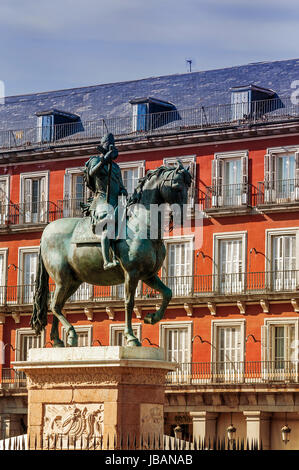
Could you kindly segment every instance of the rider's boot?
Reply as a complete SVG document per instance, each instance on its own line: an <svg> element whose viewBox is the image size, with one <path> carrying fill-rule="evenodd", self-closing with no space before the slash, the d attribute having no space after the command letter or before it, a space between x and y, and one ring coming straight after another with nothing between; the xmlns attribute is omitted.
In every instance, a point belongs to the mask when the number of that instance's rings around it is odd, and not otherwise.
<svg viewBox="0 0 299 470"><path fill-rule="evenodd" d="M110 241L107 235L108 234L103 233L102 236L101 242L103 258L104 258L104 270L107 270L119 265L119 262L114 256L112 261L110 261L109 251L110 247Z"/></svg>

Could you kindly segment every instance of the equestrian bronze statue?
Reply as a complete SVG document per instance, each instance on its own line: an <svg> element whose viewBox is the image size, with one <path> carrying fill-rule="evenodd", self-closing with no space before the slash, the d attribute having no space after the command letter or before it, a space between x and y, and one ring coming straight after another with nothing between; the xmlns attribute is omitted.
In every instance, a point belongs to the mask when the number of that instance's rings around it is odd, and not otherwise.
<svg viewBox="0 0 299 470"><path fill-rule="evenodd" d="M115 237L108 236L108 227L113 218L118 220L118 200L124 198L126 194L119 167L115 161L118 155L112 134L109 134L102 139L100 149L101 155L89 159L85 166L86 183L93 193L93 198L83 209L86 216L82 218L67 218L59 219L46 226L41 238L31 325L38 335L47 325L49 289L49 275L55 283L55 290L51 300L50 308L53 313L53 320L51 332L51 338L55 347L61 347L65 345L59 337L58 325L59 320L66 330L68 346L77 346L77 333L62 312L65 303L76 291L82 283L86 282L93 285L106 286L116 286L124 283L125 291L125 338L128 346L142 346L132 331L132 316L136 288L140 280L162 295L162 304L156 312L145 315L144 322L154 324L161 320L172 297L172 292L160 279L157 274L161 268L166 254L163 238L163 230L160 223L157 236L152 237L151 207L159 207L165 204L176 205L183 209L187 203L187 195L191 182L191 175L179 161L175 167L160 166L156 169L148 171L145 177L140 180L133 194L126 203L126 208L119 224L115 223Z"/></svg>

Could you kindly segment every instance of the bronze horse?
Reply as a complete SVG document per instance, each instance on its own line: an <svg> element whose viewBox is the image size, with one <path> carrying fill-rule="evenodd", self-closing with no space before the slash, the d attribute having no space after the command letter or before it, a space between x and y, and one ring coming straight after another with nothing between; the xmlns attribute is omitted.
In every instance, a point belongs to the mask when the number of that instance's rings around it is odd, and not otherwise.
<svg viewBox="0 0 299 470"><path fill-rule="evenodd" d="M43 232L41 239L32 318L31 325L38 335L47 324L49 288L49 274L54 281L56 285L50 307L54 315L51 333L51 338L55 347L61 347L65 345L59 337L58 324L59 320L65 328L67 333L67 343L71 346L77 346L77 335L75 330L62 313L63 307L68 298L72 296L82 283L86 282L93 285L113 286L125 283L125 336L128 346L141 346L139 340L134 336L131 322L137 285L140 279L150 287L162 294L162 305L155 313L147 314L143 321L153 324L161 320L172 297L172 292L160 279L157 274L162 266L166 252L162 237L162 229L156 239L140 237L140 226L149 233L151 224L149 214L151 205L176 204L183 209L183 205L187 204L187 195L191 182L191 176L188 170L179 161L175 167L168 167L162 166L154 170L148 171L146 175L139 183L128 204L130 212L127 217L127 237L114 242L114 252L121 265L105 271L103 267L103 259L99 242L87 245L72 243L72 238L75 228L83 220L90 225L90 218L66 218L57 220L49 224ZM143 207L142 212L136 207Z"/></svg>

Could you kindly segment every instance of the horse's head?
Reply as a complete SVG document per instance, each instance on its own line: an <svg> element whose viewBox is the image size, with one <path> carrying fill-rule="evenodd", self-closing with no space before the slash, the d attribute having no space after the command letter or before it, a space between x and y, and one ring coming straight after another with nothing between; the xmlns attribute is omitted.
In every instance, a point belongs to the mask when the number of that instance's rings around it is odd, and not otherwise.
<svg viewBox="0 0 299 470"><path fill-rule="evenodd" d="M173 204L177 204L181 206L187 204L188 198L188 190L191 185L192 177L189 171L189 168L186 169L181 162L178 160L175 167L166 172L162 176L162 181L160 187L160 193L162 198L166 203Z"/></svg>

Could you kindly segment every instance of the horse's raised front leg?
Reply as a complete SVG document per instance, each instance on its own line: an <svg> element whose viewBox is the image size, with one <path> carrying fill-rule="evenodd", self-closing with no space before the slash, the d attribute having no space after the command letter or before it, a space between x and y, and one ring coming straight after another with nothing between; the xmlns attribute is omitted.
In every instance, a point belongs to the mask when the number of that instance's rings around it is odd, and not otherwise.
<svg viewBox="0 0 299 470"><path fill-rule="evenodd" d="M150 324L154 324L161 320L163 317L167 307L172 297L172 293L171 289L166 286L156 274L154 276L144 281L148 286L156 290L161 293L163 298L161 307L156 312L151 314L147 314L144 319L144 322Z"/></svg>
<svg viewBox="0 0 299 470"><path fill-rule="evenodd" d="M141 346L140 341L136 337L133 332L132 325L132 314L134 306L134 302L135 294L138 282L138 279L132 276L128 273L125 273L125 335L127 346Z"/></svg>
<svg viewBox="0 0 299 470"><path fill-rule="evenodd" d="M67 339L67 343L71 346L77 346L78 340L76 332L74 328L67 320L62 313L62 309L67 299L76 291L80 284L74 282L68 283L66 279L63 285L56 284L56 286L52 301L50 307L57 320L57 323L53 317L53 324L51 334L51 338L54 342L54 347L63 347L64 345L63 341L60 340L58 333L58 321L60 321L64 327L66 331Z"/></svg>

